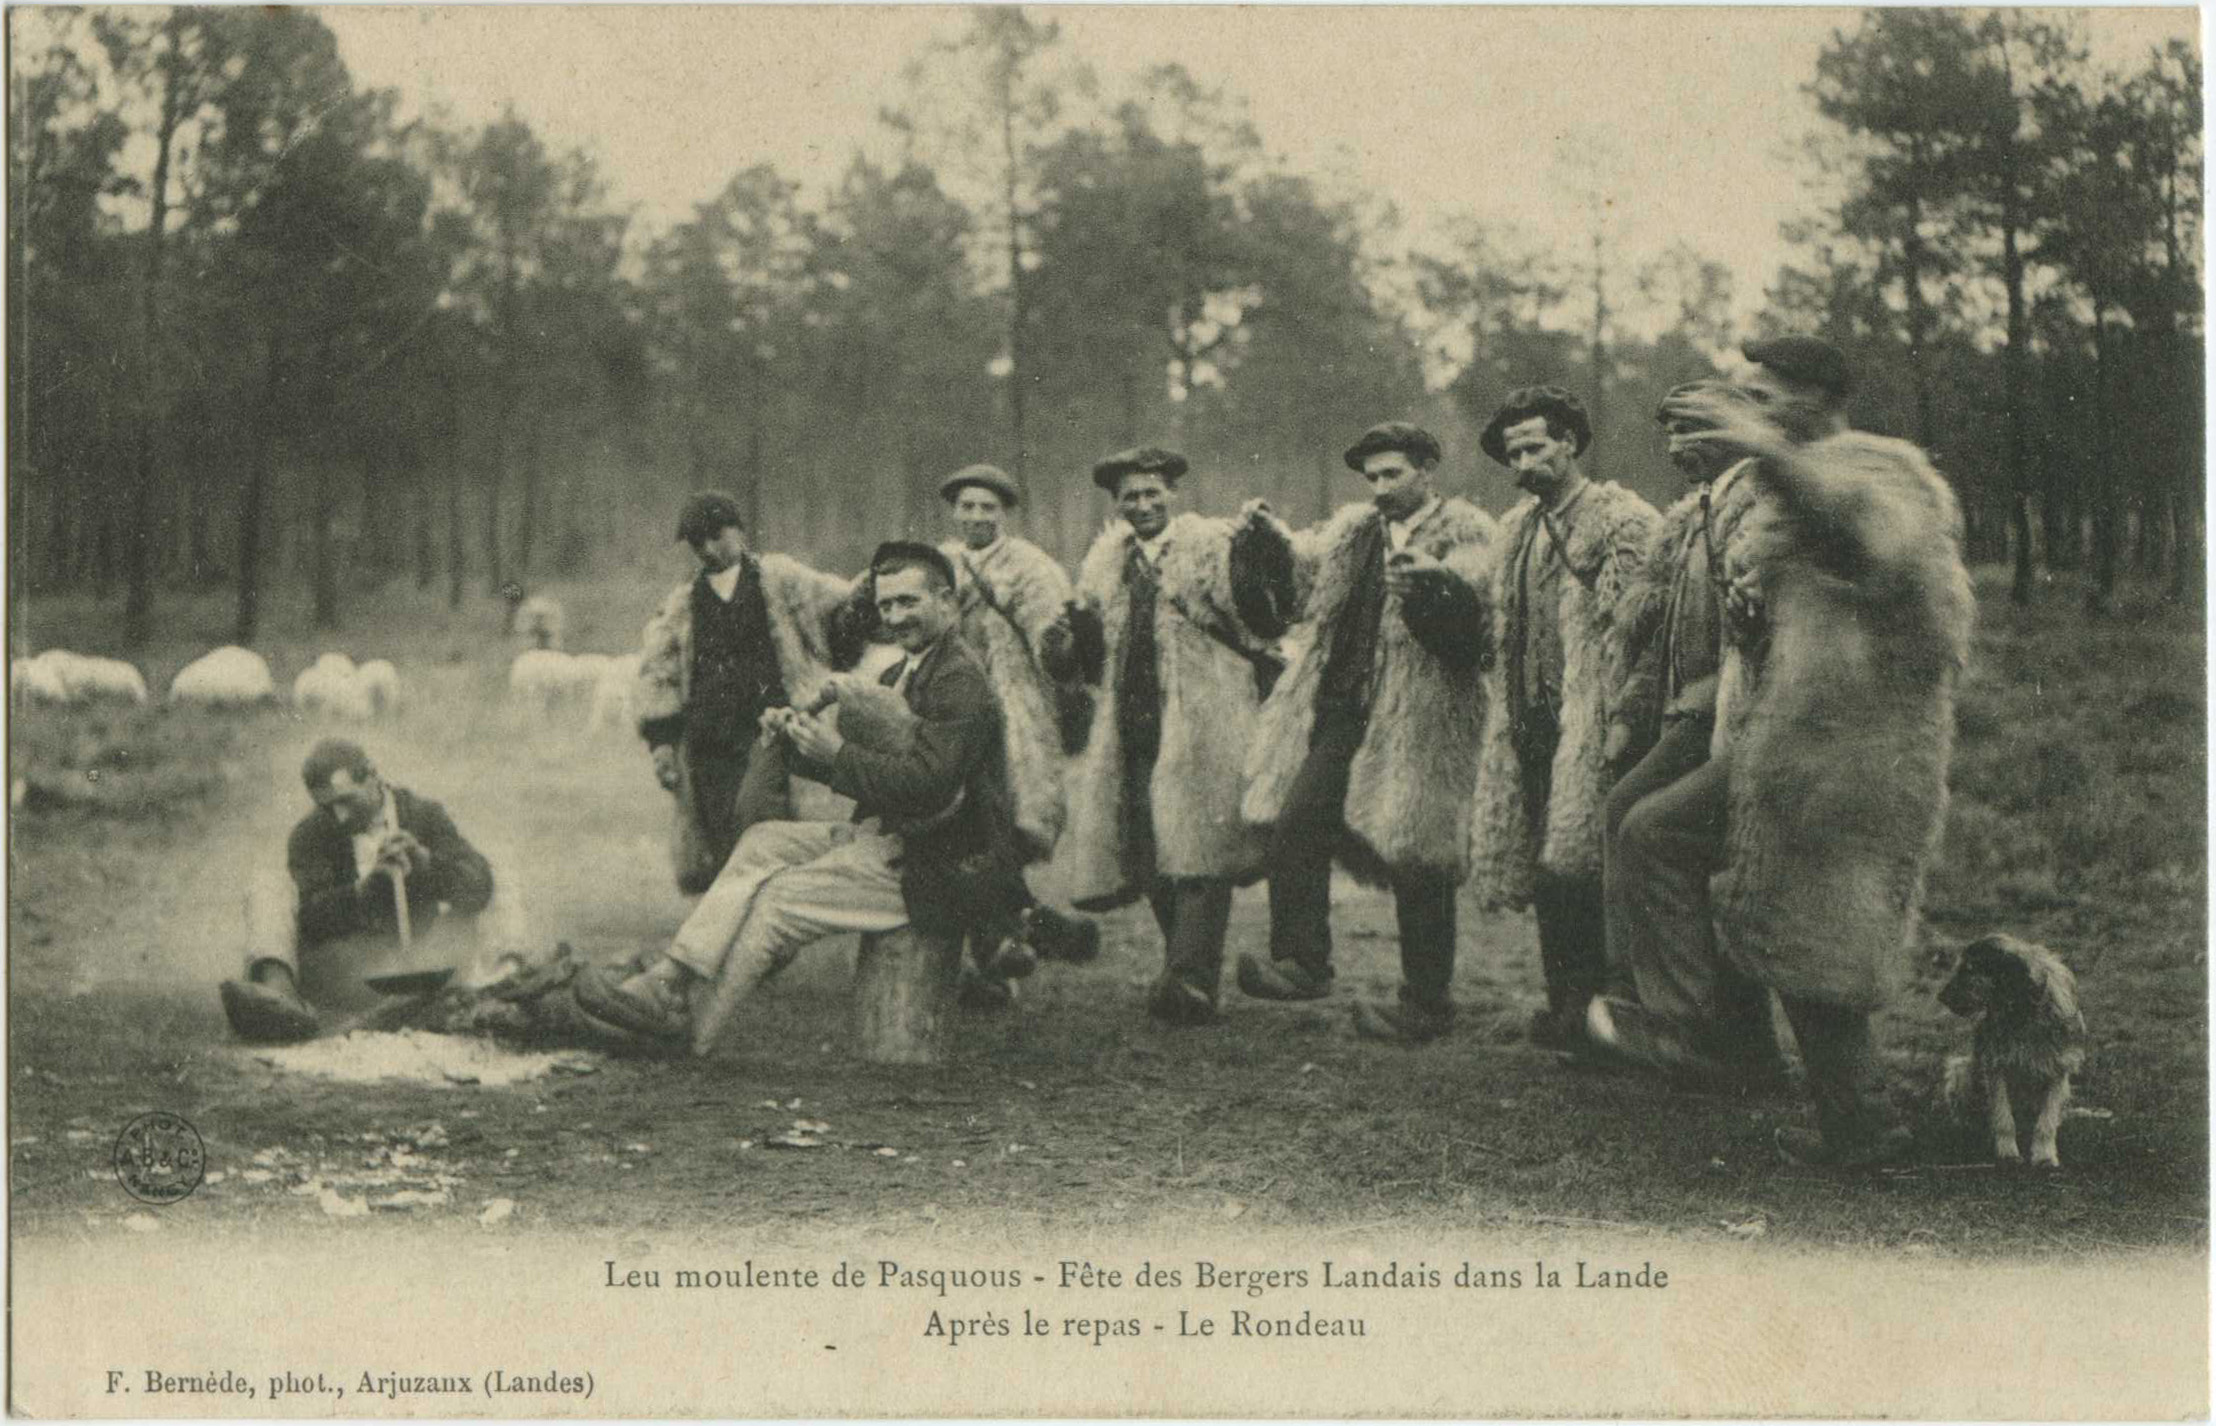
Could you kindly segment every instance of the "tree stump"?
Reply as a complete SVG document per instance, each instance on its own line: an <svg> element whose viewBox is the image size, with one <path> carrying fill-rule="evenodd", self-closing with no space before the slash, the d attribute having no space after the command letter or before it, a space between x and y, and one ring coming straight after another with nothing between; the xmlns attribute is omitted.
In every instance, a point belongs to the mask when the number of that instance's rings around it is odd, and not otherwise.
<svg viewBox="0 0 2216 1426"><path fill-rule="evenodd" d="M934 1064L941 1060L953 1014L953 994L960 963L961 939L921 934L906 926L890 933L862 936L857 956L854 988L855 1038L860 1057L869 1063L900 1065Z"/></svg>

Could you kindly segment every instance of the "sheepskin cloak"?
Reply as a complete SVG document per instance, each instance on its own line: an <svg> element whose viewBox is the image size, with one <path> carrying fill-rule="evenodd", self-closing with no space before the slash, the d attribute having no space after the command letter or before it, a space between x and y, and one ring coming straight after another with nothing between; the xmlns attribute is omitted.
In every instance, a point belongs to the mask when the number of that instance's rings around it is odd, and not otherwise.
<svg viewBox="0 0 2216 1426"><path fill-rule="evenodd" d="M1960 551L1962 521L1954 495L1916 447L1897 440L1849 431L1802 449L1800 474L1759 468L1760 499L1724 557L1727 576L1754 576L1766 611L1766 639L1750 649L1727 641L1713 748L1730 757L1725 866L1710 883L1721 948L1744 971L1785 994L1867 1010L1885 999L1899 975L1914 932L1924 872L1943 832L1956 686L1967 665L1975 605Z"/></svg>
<svg viewBox="0 0 2216 1426"><path fill-rule="evenodd" d="M1343 816L1348 829L1381 868L1391 873L1435 872L1461 879L1468 870L1470 810L1485 703L1481 671L1454 669L1416 639L1400 613L1400 599L1388 590L1378 637L1372 704L1364 736L1350 766ZM1323 670L1359 572L1355 566L1358 537L1367 521L1380 518L1373 503L1350 504L1314 528L1288 535L1294 558L1294 626L1287 636L1288 666L1261 712L1257 735L1245 753L1242 815L1264 829L1276 823L1309 752ZM1466 500L1442 500L1410 533L1407 549L1440 559L1483 597L1487 595L1495 522Z"/></svg>
<svg viewBox="0 0 2216 1426"><path fill-rule="evenodd" d="M945 541L940 548L956 568L961 632L983 666L1002 708L1008 774L1017 832L1029 860L1041 860L1051 853L1064 824L1063 751L1055 717L1054 692L1035 655L1041 639L1073 597L1072 585L1061 567L1038 546L1014 537L1006 537L982 559L958 541Z"/></svg>
<svg viewBox="0 0 2216 1426"><path fill-rule="evenodd" d="M1590 482L1565 531L1569 548L1556 607L1521 609L1523 620L1548 617L1556 619L1565 662L1559 739L1551 766L1546 824L1537 838L1528 824L1506 680L1510 650L1526 638L1515 593L1515 552L1528 531L1542 544L1552 538L1545 529L1533 529L1541 517L1536 497L1523 498L1501 520L1488 602L1494 612L1496 659L1485 680L1485 717L1473 816L1471 870L1482 902L1489 910L1528 906L1537 871L1587 878L1600 875L1607 733L1627 656L1616 614L1625 591L1637 581L1658 517L1645 500L1613 482Z"/></svg>
<svg viewBox="0 0 2216 1426"><path fill-rule="evenodd" d="M856 582L818 572L786 556L774 553L757 556L761 587L784 688L795 706L806 706L815 699L836 664L847 661L834 653L834 628L854 592ZM683 711L688 701L692 667L692 580L675 588L645 625L633 698L633 715L641 729ZM721 868L712 863L695 810L689 758L680 739L671 854L679 887L704 889Z"/></svg>
<svg viewBox="0 0 2216 1426"><path fill-rule="evenodd" d="M1261 842L1239 813L1243 762L1255 730L1258 702L1251 663L1194 624L1178 606L1221 628L1235 628L1229 573L1230 521L1181 513L1168 526L1155 619L1164 707L1160 751L1149 785L1157 875L1166 878L1221 878L1248 882L1260 873ZM1132 536L1127 524L1117 519L1095 541L1080 566L1076 597L1102 618L1107 651L1097 717L1069 779L1069 818L1062 851L1075 904L1089 909L1119 904L1146 893L1147 884L1126 877L1120 807L1124 760L1114 708L1129 606L1123 574Z"/></svg>

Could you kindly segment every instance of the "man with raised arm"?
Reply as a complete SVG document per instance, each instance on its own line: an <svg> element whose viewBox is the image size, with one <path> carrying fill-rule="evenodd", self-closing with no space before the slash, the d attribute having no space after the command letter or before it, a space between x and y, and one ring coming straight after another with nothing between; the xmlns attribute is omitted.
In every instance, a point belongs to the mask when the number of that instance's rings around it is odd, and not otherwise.
<svg viewBox="0 0 2216 1426"><path fill-rule="evenodd" d="M1961 556L1961 515L1952 492L1913 444L1850 430L1844 410L1852 379L1838 350L1820 339L1792 336L1748 344L1747 402L1695 391L1672 401L1671 414L1703 429L1706 442L1756 461L1748 475L1759 497L1723 556L1727 622L1711 759L1626 815L1615 842L1635 914L1626 954L1640 1000L1596 999L1587 1026L1596 1042L1663 1069L1702 1069L1701 1035L1720 967L1727 965L1779 993L1806 1067L1816 1127L1780 1129L1779 1146L1791 1159L1850 1168L1882 1163L1905 1151L1908 1134L1891 1123L1870 1021L1900 980L1914 936L1924 873L1943 829L1956 686L1966 666L1975 605ZM1714 942L1687 923L1713 916Z"/></svg>

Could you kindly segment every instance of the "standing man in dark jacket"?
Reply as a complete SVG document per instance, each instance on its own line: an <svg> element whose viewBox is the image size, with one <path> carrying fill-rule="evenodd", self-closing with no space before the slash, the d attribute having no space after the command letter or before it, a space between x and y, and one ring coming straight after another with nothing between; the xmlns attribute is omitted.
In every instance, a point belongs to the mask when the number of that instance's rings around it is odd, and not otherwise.
<svg viewBox="0 0 2216 1426"><path fill-rule="evenodd" d="M302 778L316 809L293 827L285 849L290 895L250 889L247 918L250 938L245 978L221 984L222 1001L235 1033L249 1040L284 1041L310 1038L320 1025L308 1000L353 988L367 954L399 937L395 878L403 888L414 937L470 929L494 898L494 875L485 857L465 839L440 804L382 780L364 750L352 742L328 738L313 747L302 765Z"/></svg>
<svg viewBox="0 0 2216 1426"><path fill-rule="evenodd" d="M736 501L720 491L689 496L680 516L676 536L690 547L701 568L694 579L672 591L645 627L633 704L640 733L651 750L656 778L677 799L673 856L679 890L697 894L715 879L739 835L736 801L763 711L812 698L832 669L849 665L859 657L868 620L861 584L821 573L783 555L751 553Z"/></svg>
<svg viewBox="0 0 2216 1426"><path fill-rule="evenodd" d="M959 616L953 569L942 553L928 545L897 540L879 547L871 566L880 627L905 653L881 681L900 692L917 720L911 742L896 752L865 748L845 738L826 714L787 710L770 721L798 757L799 769L857 803L850 822L772 821L753 826L662 957L620 983L605 967L580 976L578 1002L588 1014L626 1030L661 1038L690 1038L696 1054L709 1051L725 1017L766 976L815 940L838 933L883 933L911 925L932 933L959 934L977 920L1005 912L1005 905L971 900L979 892L1001 896L1019 879L1021 861L1011 824L998 705L982 668L954 629Z"/></svg>

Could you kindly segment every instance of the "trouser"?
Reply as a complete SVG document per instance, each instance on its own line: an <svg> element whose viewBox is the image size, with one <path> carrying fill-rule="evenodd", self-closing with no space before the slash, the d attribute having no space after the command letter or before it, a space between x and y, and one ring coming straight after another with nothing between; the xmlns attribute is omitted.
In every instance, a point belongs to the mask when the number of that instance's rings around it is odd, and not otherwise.
<svg viewBox="0 0 2216 1426"><path fill-rule="evenodd" d="M340 1009L375 1003L377 996L362 983L363 974L376 972L379 961L391 961L398 937L381 932L365 932L303 945L298 936L298 891L287 872L271 870L251 876L244 898L245 970L250 978L264 962L276 962L291 972L302 997L321 1007ZM529 956L532 946L519 897L503 889L483 912L472 917L445 913L411 928L412 963L425 967L452 965L465 983L475 980L503 955Z"/></svg>
<svg viewBox="0 0 2216 1426"><path fill-rule="evenodd" d="M1147 896L1164 943L1165 971L1214 998L1220 982L1225 940L1233 897L1233 885L1227 880L1216 878L1157 879Z"/></svg>
<svg viewBox="0 0 2216 1426"><path fill-rule="evenodd" d="M1766 988L1722 960L1715 941L1709 882L1722 863L1728 759L1710 763L1710 721L1680 718L1666 726L1662 739L1610 793L1605 810L1604 870L1611 991L1635 998L1656 1013L1680 1021L1697 1044L1721 1059L1763 1061L1775 1058Z"/></svg>
<svg viewBox="0 0 2216 1426"><path fill-rule="evenodd" d="M740 825L739 792L749 766L752 744L744 741L734 748L686 745L687 772L691 783L692 807L704 857L709 864L720 867L727 861L745 828Z"/></svg>
<svg viewBox="0 0 2216 1426"><path fill-rule="evenodd" d="M897 839L869 825L844 822L760 822L746 832L722 870L676 933L667 955L711 984L704 1010L696 1000L694 1039L696 1047L710 1045L731 1013L768 976L812 942L839 933L885 933L907 926L909 917L895 860L901 851Z"/></svg>
<svg viewBox="0 0 2216 1426"><path fill-rule="evenodd" d="M1576 1013L1599 990L1604 976L1606 930L1600 879L1587 875L1563 875L1540 868L1534 875L1533 908L1550 1011ZM1534 847L1544 847L1551 797L1552 768L1559 732L1550 722L1528 730L1519 761L1527 827Z"/></svg>
<svg viewBox="0 0 2216 1426"><path fill-rule="evenodd" d="M1347 833L1340 818L1347 772L1341 764L1337 778L1338 803L1325 803L1323 813L1298 800L1299 782L1309 775L1306 767L1296 780L1296 797L1288 800L1288 814L1273 833L1268 864L1271 956L1274 960L1295 962L1316 979L1331 979L1333 944L1329 920L1332 849ZM1456 947L1456 885L1450 874L1416 871L1391 873L1389 882L1395 898L1403 978L1402 999L1436 1008L1449 1006Z"/></svg>
<svg viewBox="0 0 2216 1426"><path fill-rule="evenodd" d="M1817 1127L1827 1145L1847 1150L1873 1141L1883 1134L1890 1122L1880 1063L1876 1054L1870 1013L1792 996L1780 996L1800 1049Z"/></svg>

